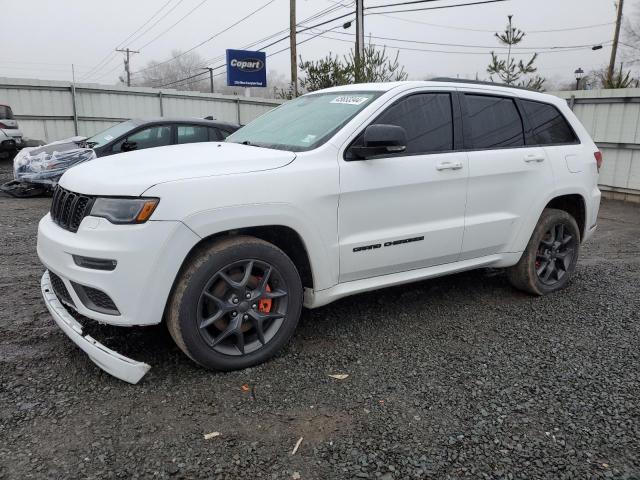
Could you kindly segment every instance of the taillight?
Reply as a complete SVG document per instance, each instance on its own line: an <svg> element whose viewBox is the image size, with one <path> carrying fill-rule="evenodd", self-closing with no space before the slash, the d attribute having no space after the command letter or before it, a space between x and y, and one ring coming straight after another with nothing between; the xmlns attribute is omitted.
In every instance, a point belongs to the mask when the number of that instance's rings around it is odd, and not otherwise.
<svg viewBox="0 0 640 480"><path fill-rule="evenodd" d="M599 172L602 165L603 160L602 153L599 151L594 152L594 154L598 171Z"/></svg>
<svg viewBox="0 0 640 480"><path fill-rule="evenodd" d="M5 123L0 122L0 128L4 129L9 128L9 127L4 124Z"/></svg>

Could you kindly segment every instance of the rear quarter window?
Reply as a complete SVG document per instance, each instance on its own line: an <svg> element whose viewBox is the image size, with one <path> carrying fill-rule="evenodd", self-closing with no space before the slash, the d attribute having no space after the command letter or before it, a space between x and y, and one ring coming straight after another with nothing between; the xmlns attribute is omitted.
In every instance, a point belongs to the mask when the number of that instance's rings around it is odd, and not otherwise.
<svg viewBox="0 0 640 480"><path fill-rule="evenodd" d="M520 100L529 122L531 129L529 133L536 145L563 144L570 144L577 143L577 138L573 130L567 121L558 109L552 105L534 101L526 100Z"/></svg>

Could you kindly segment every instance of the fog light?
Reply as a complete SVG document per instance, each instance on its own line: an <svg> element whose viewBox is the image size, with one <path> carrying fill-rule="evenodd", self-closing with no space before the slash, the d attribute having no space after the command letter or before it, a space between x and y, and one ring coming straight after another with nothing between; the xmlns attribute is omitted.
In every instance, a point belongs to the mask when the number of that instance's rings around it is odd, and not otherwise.
<svg viewBox="0 0 640 480"><path fill-rule="evenodd" d="M111 271L115 269L117 264L117 260L93 258L75 255L72 255L75 263L77 265L84 268L100 270Z"/></svg>

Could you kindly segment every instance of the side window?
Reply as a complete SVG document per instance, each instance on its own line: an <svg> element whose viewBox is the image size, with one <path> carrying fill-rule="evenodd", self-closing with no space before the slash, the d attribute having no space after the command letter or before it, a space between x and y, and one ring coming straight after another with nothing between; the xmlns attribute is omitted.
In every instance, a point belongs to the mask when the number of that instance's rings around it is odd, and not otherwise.
<svg viewBox="0 0 640 480"><path fill-rule="evenodd" d="M467 114L464 120L465 126L465 142L467 147L478 149L524 146L524 134L522 120L513 99L492 96L465 94L464 97L466 102Z"/></svg>
<svg viewBox="0 0 640 480"><path fill-rule="evenodd" d="M521 100L524 110L532 129L531 132L536 145L576 143L577 139L573 131L564 117L555 106L538 102L525 100Z"/></svg>
<svg viewBox="0 0 640 480"><path fill-rule="evenodd" d="M112 148L113 152L122 152L169 145L171 144L171 125L158 125L151 127L142 129L132 134L115 144Z"/></svg>
<svg viewBox="0 0 640 480"><path fill-rule="evenodd" d="M199 125L177 125L177 143L180 144L192 143L205 142L209 141L209 134L208 127Z"/></svg>
<svg viewBox="0 0 640 480"><path fill-rule="evenodd" d="M404 154L415 154L448 151L453 150L453 124L451 100L449 93L430 93L426 94L415 94L401 100L390 107L375 120L372 124L387 124L400 126L404 128L407 134L407 147Z"/></svg>
<svg viewBox="0 0 640 480"><path fill-rule="evenodd" d="M407 136L407 147L402 155L421 154L448 151L453 150L453 123L451 97L449 93L427 93L412 95L398 101L381 114L372 124L384 124L400 126L405 129ZM364 131L354 141L352 145L359 146L363 144ZM353 159L348 151L346 159Z"/></svg>

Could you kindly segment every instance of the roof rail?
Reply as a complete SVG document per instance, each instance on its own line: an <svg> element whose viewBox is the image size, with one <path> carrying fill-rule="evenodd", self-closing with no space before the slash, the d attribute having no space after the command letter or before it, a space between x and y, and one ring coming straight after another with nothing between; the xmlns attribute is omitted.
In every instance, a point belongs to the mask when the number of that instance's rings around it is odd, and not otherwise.
<svg viewBox="0 0 640 480"><path fill-rule="evenodd" d="M483 81L475 80L454 78L442 77L436 77L429 80L431 81L460 83L481 85L496 86L516 89L530 91L536 91L526 87L516 86L500 83Z"/></svg>

